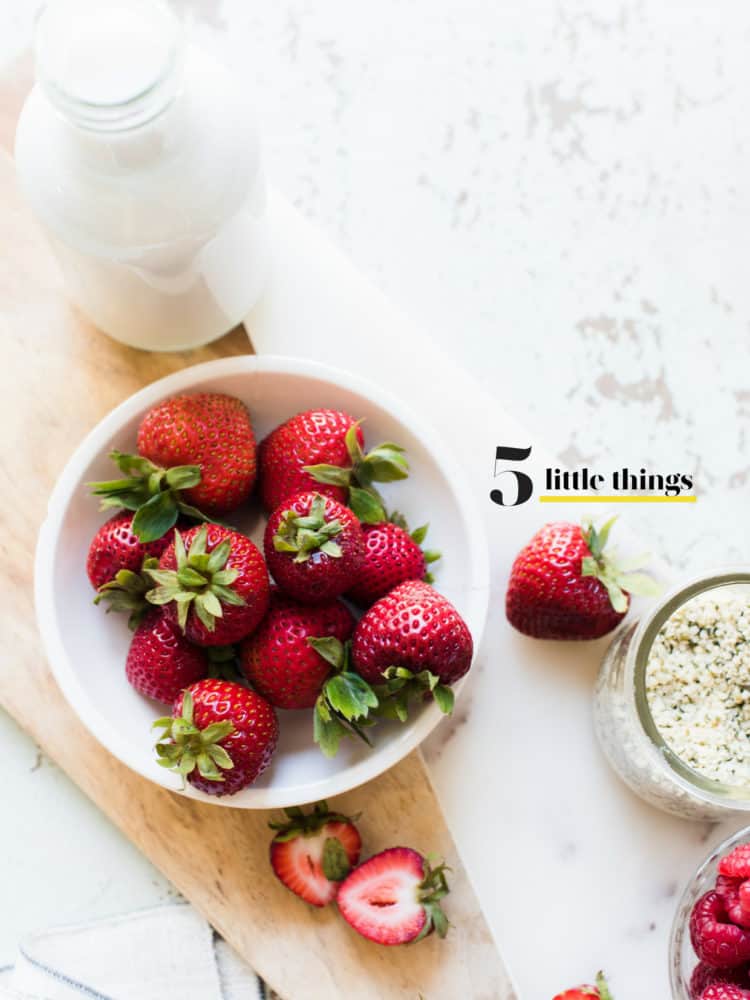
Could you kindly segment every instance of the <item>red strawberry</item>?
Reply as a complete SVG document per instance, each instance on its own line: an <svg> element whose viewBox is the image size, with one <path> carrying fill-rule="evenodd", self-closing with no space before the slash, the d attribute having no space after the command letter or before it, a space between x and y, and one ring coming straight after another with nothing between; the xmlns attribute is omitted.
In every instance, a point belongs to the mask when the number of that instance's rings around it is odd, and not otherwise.
<svg viewBox="0 0 750 1000"><path fill-rule="evenodd" d="M717 891L709 891L700 898L693 907L690 919L690 935L694 950L700 960L716 968L732 968L750 961L750 931L737 926L730 922L724 898Z"/></svg>
<svg viewBox="0 0 750 1000"><path fill-rule="evenodd" d="M189 503L209 513L222 514L235 510L248 499L256 479L256 443L249 413L246 406L238 398L218 393L200 393L193 395L180 395L165 400L150 409L140 423L137 440L139 453L156 465L167 469L177 466L199 466L200 482L184 490L184 497Z"/></svg>
<svg viewBox="0 0 750 1000"><path fill-rule="evenodd" d="M555 522L545 525L519 554L512 567L506 598L506 614L511 625L526 635L550 639L593 639L610 632L626 614L630 593L651 594L658 592L653 581L643 573L625 573L603 552L614 518L597 531L592 525L580 526L565 522Z"/></svg>
<svg viewBox="0 0 750 1000"><path fill-rule="evenodd" d="M452 711L453 695L448 686L460 679L471 667L473 643L468 627L450 602L427 583L411 581L399 585L373 605L357 624L352 643L352 662L355 670L370 684L383 684L386 680L393 712L386 712L404 721L409 699L415 693L431 691L443 712Z"/></svg>
<svg viewBox="0 0 750 1000"><path fill-rule="evenodd" d="M354 618L344 604L338 600L315 606L299 604L272 587L269 610L258 628L240 646L240 659L242 670L255 689L276 707L287 709L307 709L313 707L332 668L331 664L318 653L308 640L312 638L334 637L342 643L349 639L354 629Z"/></svg>
<svg viewBox="0 0 750 1000"><path fill-rule="evenodd" d="M554 997L553 1000L592 1000L592 998L598 998L598 1000L612 1000L612 996L604 976L600 971L596 978L596 985L583 985L566 990Z"/></svg>
<svg viewBox="0 0 750 1000"><path fill-rule="evenodd" d="M707 986L717 984L731 984L750 987L750 977L747 964L731 969L718 969L701 962L694 968L690 981L689 990L691 1000L699 1000Z"/></svg>
<svg viewBox="0 0 750 1000"><path fill-rule="evenodd" d="M731 852L720 860L718 866L718 871L720 875L745 879L750 878L750 843L746 843L738 846Z"/></svg>
<svg viewBox="0 0 750 1000"><path fill-rule="evenodd" d="M178 622L189 640L202 646L218 646L229 645L246 637L257 627L268 607L270 587L266 568L261 553L249 539L240 533L216 524L205 524L182 533L177 530L173 544L162 554L158 570L149 570L149 574L158 585L146 595L151 603L165 606L167 613Z"/></svg>
<svg viewBox="0 0 750 1000"><path fill-rule="evenodd" d="M276 832L270 846L270 862L275 874L285 886L308 903L320 907L327 905L336 897L340 883L358 862L361 848L361 837L352 819L341 814L329 812L326 802L315 804L313 811L307 815L298 807L285 810L289 821L269 824Z"/></svg>
<svg viewBox="0 0 750 1000"><path fill-rule="evenodd" d="M155 747L159 764L183 775L195 787L209 795L221 796L234 794L252 783L268 766L278 741L278 722L273 708L257 694L233 682L206 678L194 684L178 696L173 706L172 716L157 720L154 726L164 730Z"/></svg>
<svg viewBox="0 0 750 1000"><path fill-rule="evenodd" d="M337 902L341 916L363 937L382 945L397 945L419 940L435 930L441 938L447 934L449 923L440 905L440 900L448 894L445 865L441 864L433 869L425 858L416 851L406 847L394 847L381 852L355 868L339 887Z"/></svg>
<svg viewBox="0 0 750 1000"><path fill-rule="evenodd" d="M125 570L138 574L145 558L159 557L173 539L171 531L156 541L145 544L140 541L132 530L133 513L129 511L119 511L100 526L90 544L87 560L87 573L93 587L97 590L114 580L119 571Z"/></svg>
<svg viewBox="0 0 750 1000"><path fill-rule="evenodd" d="M269 571L277 583L286 593L300 601L313 604L327 602L348 590L356 579L363 560L364 546L361 526L352 511L337 501L313 491L288 499L273 512L267 524L264 537L264 552Z"/></svg>
<svg viewBox="0 0 750 1000"><path fill-rule="evenodd" d="M346 595L353 601L363 607L368 607L399 584L411 580L431 580L427 572L427 564L440 558L437 552L423 552L420 546L427 532L427 524L409 534L405 524L392 517L390 521L364 525L364 559L356 582Z"/></svg>
<svg viewBox="0 0 750 1000"><path fill-rule="evenodd" d="M133 687L145 696L169 704L188 686L205 677L208 672L209 662L205 651L187 641L177 623L159 609L151 608L132 638L126 662L126 675Z"/></svg>
<svg viewBox="0 0 750 1000"><path fill-rule="evenodd" d="M260 445L259 454L261 497L266 508L271 512L290 497L300 493L315 490L350 506L361 521L371 523L385 519L382 503L372 486L372 482L388 482L408 477L408 465L401 447L390 442L379 445L368 454L363 452L364 440L358 421L342 411L322 409L305 411L291 418L271 432Z"/></svg>
<svg viewBox="0 0 750 1000"><path fill-rule="evenodd" d="M145 543L159 538L175 525L180 514L198 521L208 520L198 504L211 514L224 513L235 509L247 499L253 487L256 471L256 446L248 412L239 400L220 394L204 393L193 396L180 396L165 400L147 412L141 423L138 434L138 446L142 454L133 455L114 450L109 454L123 475L120 479L90 483L94 494L102 498L101 509L122 508L135 512L132 525L135 535Z"/></svg>
<svg viewBox="0 0 750 1000"><path fill-rule="evenodd" d="M750 991L743 989L736 985L723 981L716 982L706 987L700 995L700 1000L750 1000Z"/></svg>
<svg viewBox="0 0 750 1000"><path fill-rule="evenodd" d="M157 566L159 557L171 542L174 534L172 530L155 541L145 544L138 539L132 529L133 514L128 511L121 511L110 518L99 528L90 545L87 560L87 570L90 581L98 592L93 603L107 602L107 611L129 612L129 626L135 630L149 607L145 594L151 587L151 581L145 570Z"/></svg>

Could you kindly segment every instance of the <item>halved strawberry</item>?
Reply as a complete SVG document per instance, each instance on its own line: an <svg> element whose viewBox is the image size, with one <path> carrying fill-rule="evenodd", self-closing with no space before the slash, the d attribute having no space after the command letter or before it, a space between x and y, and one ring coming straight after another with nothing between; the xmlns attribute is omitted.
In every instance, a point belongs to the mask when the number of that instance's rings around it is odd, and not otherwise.
<svg viewBox="0 0 750 1000"><path fill-rule="evenodd" d="M342 814L330 812L326 802L318 802L311 813L306 814L298 807L286 809L287 821L268 824L276 833L270 845L270 861L275 874L286 887L308 903L322 908L336 898L340 882L358 862L361 848L361 839L353 820Z"/></svg>
<svg viewBox="0 0 750 1000"><path fill-rule="evenodd" d="M446 866L441 863L433 869L427 859L411 848L395 847L381 852L354 869L339 888L337 901L341 916L362 936L379 944L396 945L419 940L435 930L441 938L447 934L449 923L439 901L450 892L446 880Z"/></svg>

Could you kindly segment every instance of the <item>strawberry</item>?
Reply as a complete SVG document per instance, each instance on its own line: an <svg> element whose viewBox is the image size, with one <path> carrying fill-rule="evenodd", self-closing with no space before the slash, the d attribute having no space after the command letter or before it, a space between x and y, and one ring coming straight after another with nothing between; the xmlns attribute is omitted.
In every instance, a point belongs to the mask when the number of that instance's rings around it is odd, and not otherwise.
<svg viewBox="0 0 750 1000"><path fill-rule="evenodd" d="M136 630L131 642L126 662L126 675L133 687L143 695L170 705L184 689L207 675L209 667L208 658L204 650L188 642L176 622L163 613L161 609L152 608Z"/></svg>
<svg viewBox="0 0 750 1000"><path fill-rule="evenodd" d="M175 531L174 542L163 552L158 568L147 571L157 585L146 596L152 604L165 606L167 612L180 626L189 640L201 646L220 646L229 645L246 637L256 628L267 610L270 590L267 572L261 553L249 539L240 533L216 524L205 524L185 532Z"/></svg>
<svg viewBox="0 0 750 1000"><path fill-rule="evenodd" d="M442 863L433 869L427 860L415 850L404 847L395 847L383 851L361 864L351 872L339 887L337 901L341 915L360 935L374 942L385 945L395 945L418 941L435 930L441 938L447 934L449 923L439 903L449 892L445 874L446 866Z"/></svg>
<svg viewBox="0 0 750 1000"><path fill-rule="evenodd" d="M652 579L643 573L627 572L636 562L618 567L613 556L604 553L614 517L598 530L591 524L577 525L565 522L555 522L545 525L519 554L513 564L506 596L506 615L511 625L524 634L538 638L557 639L591 639L600 637L614 629L627 612L631 594L656 594L659 590Z"/></svg>
<svg viewBox="0 0 750 1000"><path fill-rule="evenodd" d="M361 522L372 523L386 519L382 503L372 484L376 482L390 482L408 477L408 465L401 447L390 442L382 443L367 454L363 451L364 439L358 421L342 411L323 409L306 411L291 418L271 432L259 446L260 488L263 503L270 512L290 497L314 489L342 503L348 503Z"/></svg>
<svg viewBox="0 0 750 1000"><path fill-rule="evenodd" d="M358 575L364 552L362 528L352 511L337 501L316 492L307 492L287 500L273 512L267 524L264 537L264 552L269 571L282 589L297 600L312 604L326 602L342 594L352 586Z"/></svg>
<svg viewBox="0 0 750 1000"><path fill-rule="evenodd" d="M110 518L98 529L90 545L87 560L87 573L92 584L98 591L94 604L104 601L108 604L107 611L128 611L130 628L135 629L148 608L145 595L152 585L144 569L156 567L160 556L173 539L173 530L152 542L144 544L137 537L132 529L133 515L130 511L121 511Z"/></svg>
<svg viewBox="0 0 750 1000"><path fill-rule="evenodd" d="M95 495L102 497L102 509L117 507L134 511L133 530L141 542L156 540L174 526L180 514L200 521L209 519L205 514L222 514L234 510L248 499L256 477L256 445L248 411L240 400L216 392L172 397L154 406L142 419L137 438L140 455L132 455L113 450L110 455L124 477L116 480L91 483Z"/></svg>
<svg viewBox="0 0 750 1000"><path fill-rule="evenodd" d="M364 559L355 584L347 593L347 597L362 607L368 607L399 584L411 580L433 581L427 570L427 565L440 558L439 553L430 551L424 553L420 546L426 535L429 526L423 525L410 534L406 525L400 515L392 515L389 521L363 525L364 545Z"/></svg>
<svg viewBox="0 0 750 1000"><path fill-rule="evenodd" d="M468 627L450 602L426 582L410 581L398 586L374 604L359 621L352 642L352 661L354 669L371 685L382 685L375 690L381 699L381 713L405 721L408 703L412 696L431 692L442 711L449 713L453 706L453 694L449 687L463 676L472 665L473 643Z"/></svg>
<svg viewBox="0 0 750 1000"><path fill-rule="evenodd" d="M172 716L158 719L153 726L163 731L156 745L157 760L160 765L180 773L195 787L209 795L221 796L234 794L252 783L268 766L278 741L278 722L273 708L262 697L238 684L218 679L206 679L197 682L178 695L173 705Z"/></svg>
<svg viewBox="0 0 750 1000"><path fill-rule="evenodd" d="M100 526L90 544L87 559L87 573L92 586L97 590L114 580L118 572L123 569L138 574L145 558L154 557L158 559L172 540L172 532L150 543L143 544L132 530L133 513L126 511L120 511L112 516Z"/></svg>
<svg viewBox="0 0 750 1000"><path fill-rule="evenodd" d="M598 1000L612 1000L612 996L604 976L601 972L596 975L596 985L583 985L566 990L554 997L553 1000L593 1000L593 998L598 998Z"/></svg>
<svg viewBox="0 0 750 1000"><path fill-rule="evenodd" d="M237 398L224 394L207 392L193 395L179 395L163 401L148 411L140 423L137 439L138 452L156 465L169 469L176 466L199 466L200 481L186 490L184 495L189 503L212 514L223 514L235 510L249 498L256 478L256 443L249 413L246 406Z"/></svg>
<svg viewBox="0 0 750 1000"><path fill-rule="evenodd" d="M358 862L361 848L361 838L353 820L345 815L329 812L327 803L321 802L315 805L311 813L306 814L298 807L286 809L287 821L269 823L275 834L270 846L270 863L275 874L288 889L313 906L324 907L336 897L340 883Z"/></svg>
<svg viewBox="0 0 750 1000"><path fill-rule="evenodd" d="M276 588L272 588L268 612L257 629L240 646L240 661L242 670L255 689L274 706L285 709L308 709L313 707L332 669L331 664L319 654L309 642L311 638L333 637L341 643L350 638L354 628L354 618L345 605L337 600L315 606L301 604L284 595Z"/></svg>

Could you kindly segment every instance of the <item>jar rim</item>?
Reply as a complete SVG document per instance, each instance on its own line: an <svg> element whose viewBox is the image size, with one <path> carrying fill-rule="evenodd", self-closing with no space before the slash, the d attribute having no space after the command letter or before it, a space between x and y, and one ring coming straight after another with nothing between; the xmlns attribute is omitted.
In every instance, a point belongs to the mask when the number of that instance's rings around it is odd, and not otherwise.
<svg viewBox="0 0 750 1000"><path fill-rule="evenodd" d="M683 761L665 740L654 719L646 692L646 671L651 647L658 633L667 620L685 603L700 594L723 587L742 585L750 586L750 567L743 565L725 566L705 571L670 589L640 620L627 652L628 666L627 673L640 726L649 742L668 767L684 791L708 803L717 804L740 811L750 810L750 784L732 785L717 781L702 774Z"/></svg>

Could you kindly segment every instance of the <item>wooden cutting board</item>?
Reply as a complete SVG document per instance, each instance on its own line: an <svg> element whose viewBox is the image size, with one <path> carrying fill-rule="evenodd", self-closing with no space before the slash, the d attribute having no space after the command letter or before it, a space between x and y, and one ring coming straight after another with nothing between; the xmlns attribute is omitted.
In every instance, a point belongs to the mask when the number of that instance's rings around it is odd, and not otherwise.
<svg viewBox="0 0 750 1000"><path fill-rule="evenodd" d="M51 487L71 452L87 431L115 405L145 384L187 365L249 351L247 336L240 329L208 347L188 353L161 355L130 350L98 333L66 304L56 264L17 191L10 153L17 111L29 83L25 63L0 82L0 339L3 349L0 389L4 432L0 449L0 482L4 499L0 520L4 544L5 594L0 610L0 625L7 654L0 663L0 703L284 999L297 1000L423 997L427 1000L504 1000L512 995L508 979L435 798L418 752L373 782L336 800L338 810L364 813L361 826L368 852L401 843L445 855L454 871L447 908L454 927L443 943L434 937L410 948L388 949L367 943L343 924L332 907L320 912L298 901L280 887L268 869L268 813L219 808L171 794L129 771L98 745L65 702L43 658L35 623L32 593L33 551Z"/></svg>

